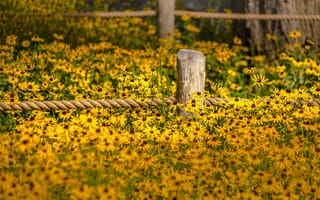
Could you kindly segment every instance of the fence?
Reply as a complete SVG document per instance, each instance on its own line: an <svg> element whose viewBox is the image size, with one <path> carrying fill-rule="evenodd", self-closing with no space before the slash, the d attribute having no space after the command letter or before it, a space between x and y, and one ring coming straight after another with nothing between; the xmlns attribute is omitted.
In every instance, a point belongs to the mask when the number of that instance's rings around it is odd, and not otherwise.
<svg viewBox="0 0 320 200"><path fill-rule="evenodd" d="M132 99L117 99L109 100L105 99L97 100L81 100L59 101L47 101L23 102L16 104L6 104L0 101L0 111L27 110L48 110L71 109L87 109L96 107L101 108L123 108L144 107L157 106L163 104L171 104L180 103L184 105L190 100L193 93L200 93L204 92L205 74L205 57L201 52L187 49L183 49L178 52L177 59L178 68L177 75L177 97L171 97L144 99L143 101L139 101ZM65 17L103 17L107 18L118 17L141 17L158 16L158 21L160 37L169 38L173 37L174 21L174 16L182 16L186 15L195 16L199 18L229 19L236 20L320 20L320 15L296 15L274 14L253 14L219 13L198 12L192 11L174 10L174 4L166 4L167 1L159 1L158 11L141 11L119 12L80 13L70 13L48 14L50 16L58 15ZM218 105L231 101L227 98L203 98L202 103L206 105ZM320 99L300 100L295 100L291 99L289 103L301 105L306 104L314 106L320 106ZM181 115L189 115L182 109L179 111ZM273 99L260 99L264 102L269 102ZM36 16L39 14L21 14L20 15ZM6 13L8 15L18 15L20 14Z"/></svg>
<svg viewBox="0 0 320 200"><path fill-rule="evenodd" d="M255 14L245 13L247 14L241 13L217 13L194 11L178 10L174 10L173 13L176 16L182 16L187 15L194 16L200 18L224 19L239 20L298 20L307 21L305 20L320 21L320 15L312 15L290 14ZM49 14L25 13L6 13L6 15L11 16L21 15L22 16L56 16L56 15L64 17L100 17L104 18L123 17L151 17L157 15L157 11L151 10L146 11L122 11L116 12L118 11L106 12L95 12L73 13L53 13Z"/></svg>
<svg viewBox="0 0 320 200"><path fill-rule="evenodd" d="M144 107L157 106L163 104L173 104L178 103L185 105L190 99L191 101L193 93L203 93L205 84L205 58L202 52L186 49L181 49L177 55L177 96L175 97L154 98L141 100L140 101L132 99L119 99L109 100L105 99L99 100L81 100L59 101L47 101L23 102L16 104L12 104L8 105L0 101L0 111L27 110L53 110L76 109L86 109L98 107L99 108L123 108ZM226 103L231 100L227 98L202 98L201 103L205 105L218 105ZM313 106L320 106L320 99L311 99L306 101L298 100L289 100L288 102L292 104L296 104L300 105L305 104ZM188 116L190 113L185 112L182 106L179 111L179 114L183 116ZM273 100L271 99L262 99L260 100L267 103Z"/></svg>
<svg viewBox="0 0 320 200"><path fill-rule="evenodd" d="M174 3L167 3L167 1L159 1L158 11L150 10L152 11L139 11L117 12L111 12L77 13L65 13L47 14L47 16L53 16L58 15L64 17L101 17L105 18L120 17L146 17L157 16L159 37L163 38L167 38L172 39L174 34L174 16L182 16L187 15L194 16L198 18L220 19L243 20L285 20L308 21L320 21L320 15L310 15L276 14L252 14L248 13L244 14L240 13L220 13L200 12L196 11L174 10ZM13 15L30 16L43 16L43 14L39 14L11 13L6 13L6 15L13 16ZM168 2L174 2L173 0Z"/></svg>

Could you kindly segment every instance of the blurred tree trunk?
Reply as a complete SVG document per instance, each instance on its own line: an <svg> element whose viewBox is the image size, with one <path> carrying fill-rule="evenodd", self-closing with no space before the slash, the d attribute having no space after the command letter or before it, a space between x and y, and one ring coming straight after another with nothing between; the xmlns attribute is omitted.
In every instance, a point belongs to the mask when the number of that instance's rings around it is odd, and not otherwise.
<svg viewBox="0 0 320 200"><path fill-rule="evenodd" d="M258 51L270 52L274 47L270 41L266 41L266 34L271 34L277 37L280 44L285 44L290 42L289 32L294 31L299 31L302 35L294 42L299 42L304 43L306 39L311 39L315 43L314 47L316 47L320 38L319 31L320 31L319 22L317 21L300 21L288 20L274 21L252 20L246 20L246 26L249 30L250 38L250 43L255 45ZM246 0L245 5L245 12L248 13L275 14L301 14L308 15L319 14L320 2L319 0L252 0Z"/></svg>

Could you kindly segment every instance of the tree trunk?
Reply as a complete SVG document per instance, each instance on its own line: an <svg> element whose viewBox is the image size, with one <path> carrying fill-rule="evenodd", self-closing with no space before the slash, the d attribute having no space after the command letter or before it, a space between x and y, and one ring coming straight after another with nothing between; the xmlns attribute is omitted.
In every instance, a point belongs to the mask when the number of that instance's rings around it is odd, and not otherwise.
<svg viewBox="0 0 320 200"><path fill-rule="evenodd" d="M319 22L317 21L298 21L292 20L270 21L247 20L246 26L249 30L250 36L250 43L256 47L258 51L271 52L274 48L271 42L266 40L266 34L271 34L277 37L280 44L285 44L290 42L289 32L294 31L299 31L302 35L294 41L304 43L306 39L311 39L315 43L314 47L316 47L320 38L319 31L320 31ZM267 14L295 14L308 15L319 14L320 2L319 0L251 0L246 0L245 4L246 6L245 13L251 13L258 14L256 13Z"/></svg>

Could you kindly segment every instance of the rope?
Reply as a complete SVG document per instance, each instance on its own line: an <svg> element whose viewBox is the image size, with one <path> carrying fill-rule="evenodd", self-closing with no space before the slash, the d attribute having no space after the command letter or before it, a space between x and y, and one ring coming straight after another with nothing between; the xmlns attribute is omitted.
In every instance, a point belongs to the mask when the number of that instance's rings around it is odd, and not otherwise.
<svg viewBox="0 0 320 200"><path fill-rule="evenodd" d="M104 18L123 17L147 17L154 16L156 15L156 11L130 11L128 12L106 12L88 13L62 13L61 16L66 17L100 17Z"/></svg>
<svg viewBox="0 0 320 200"><path fill-rule="evenodd" d="M56 110L79 109L104 108L127 108L144 107L157 106L165 104L176 104L177 102L175 97L170 97L166 98L155 98L138 100L130 99L122 99L106 100L108 99L100 100L88 100L50 101L38 101L32 102L28 101L15 104L6 104L0 101L0 111L31 110ZM218 106L227 103L231 101L231 99L225 98L203 98L204 104L210 106ZM288 103L298 105L320 106L320 99L313 99L311 100L289 100ZM264 103L269 104L276 100L273 99L261 99ZM240 100L245 100L250 101L247 99L237 99Z"/></svg>
<svg viewBox="0 0 320 200"><path fill-rule="evenodd" d="M187 15L194 16L201 18L207 18L222 19L243 20L320 20L320 15L307 15L279 14L260 14L240 13L214 13L204 12L188 11L176 10L174 15L181 16Z"/></svg>
<svg viewBox="0 0 320 200"><path fill-rule="evenodd" d="M174 13L177 16L182 16L187 15L194 16L200 18L224 19L241 20L302 20L306 21L309 20L313 21L320 20L320 15L288 14L260 14L238 13L219 13L201 12L193 11L175 10ZM100 17L104 18L123 17L148 17L156 15L156 11L152 10L150 11L136 11L114 12L96 12L74 13L54 13L50 14L26 13L1 13L1 15L6 14L4 15L13 16L52 16L75 17Z"/></svg>
<svg viewBox="0 0 320 200"><path fill-rule="evenodd" d="M163 104L172 104L176 102L175 97L171 97L167 98L159 99L161 98L145 99L139 100L129 99L125 99L103 100L86 100L52 101L38 101L32 102L28 101L15 104L10 104L10 105L0 102L0 111L26 110L55 110L78 109L88 109L97 107L100 108L127 108L142 107L157 106Z"/></svg>

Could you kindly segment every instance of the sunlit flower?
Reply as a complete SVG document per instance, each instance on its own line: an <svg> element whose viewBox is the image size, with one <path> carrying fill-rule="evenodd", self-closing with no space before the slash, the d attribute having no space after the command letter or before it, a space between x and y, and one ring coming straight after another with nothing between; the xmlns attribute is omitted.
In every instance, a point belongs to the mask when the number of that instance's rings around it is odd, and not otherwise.
<svg viewBox="0 0 320 200"><path fill-rule="evenodd" d="M21 46L26 48L27 47L31 46L30 45L30 41L29 40L25 40L21 42Z"/></svg>
<svg viewBox="0 0 320 200"><path fill-rule="evenodd" d="M251 76L251 78L253 82L254 85L258 87L261 87L265 85L268 81L268 79L262 74L255 74Z"/></svg>
<svg viewBox="0 0 320 200"><path fill-rule="evenodd" d="M191 32L198 33L200 32L200 29L193 25L190 24L186 26L186 30Z"/></svg>
<svg viewBox="0 0 320 200"><path fill-rule="evenodd" d="M19 83L19 88L22 90L24 90L32 92L38 92L40 89L39 85L33 82L21 82L23 83Z"/></svg>
<svg viewBox="0 0 320 200"><path fill-rule="evenodd" d="M249 74L248 75L257 73L257 71L256 67L250 66L245 68L244 67L243 71L245 74Z"/></svg>
<svg viewBox="0 0 320 200"><path fill-rule="evenodd" d="M17 44L17 39L19 38L15 35L10 35L6 37L6 44L11 45L9 46L13 46Z"/></svg>
<svg viewBox="0 0 320 200"><path fill-rule="evenodd" d="M8 81L13 84L14 84L18 83L19 79L18 77L14 76L10 76L9 78L8 76Z"/></svg>
<svg viewBox="0 0 320 200"><path fill-rule="evenodd" d="M64 36L63 35L59 35L55 33L54 32L53 37L58 40L63 40L64 38Z"/></svg>
<svg viewBox="0 0 320 200"><path fill-rule="evenodd" d="M242 45L242 40L238 37L237 36L233 38L233 43L236 45Z"/></svg>
<svg viewBox="0 0 320 200"><path fill-rule="evenodd" d="M260 63L265 61L265 56L263 55L258 55L251 58L256 62L260 62Z"/></svg>
<svg viewBox="0 0 320 200"><path fill-rule="evenodd" d="M289 37L293 39L296 39L300 37L301 35L302 34L298 31L292 31L290 32L289 33Z"/></svg>
<svg viewBox="0 0 320 200"><path fill-rule="evenodd" d="M320 96L320 84L316 84L318 85L313 85L309 90L311 93L312 94L316 96Z"/></svg>
<svg viewBox="0 0 320 200"><path fill-rule="evenodd" d="M92 114L81 114L79 118L79 121L80 123L83 127L92 129L97 127L98 123L97 119L96 117L91 115Z"/></svg>
<svg viewBox="0 0 320 200"><path fill-rule="evenodd" d="M31 40L31 41L36 42L40 42L38 43L44 42L44 39L36 35L32 37Z"/></svg>
<svg viewBox="0 0 320 200"><path fill-rule="evenodd" d="M184 21L186 21L190 20L191 16L190 18L190 15L184 15L180 18Z"/></svg>

